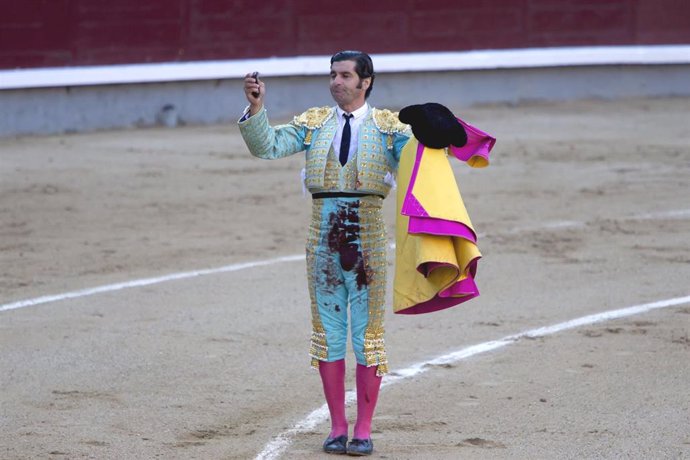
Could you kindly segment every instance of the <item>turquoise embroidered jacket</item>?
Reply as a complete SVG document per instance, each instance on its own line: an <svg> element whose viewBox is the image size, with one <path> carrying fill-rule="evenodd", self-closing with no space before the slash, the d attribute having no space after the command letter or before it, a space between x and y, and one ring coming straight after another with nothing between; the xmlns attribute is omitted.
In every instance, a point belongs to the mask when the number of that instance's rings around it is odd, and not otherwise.
<svg viewBox="0 0 690 460"><path fill-rule="evenodd" d="M288 124L271 127L269 123L265 108L247 119L238 121L240 131L252 155L266 159L276 159L288 156L302 151L306 152L306 171L305 184L310 193L326 191L340 191L376 194L386 196L390 190L393 181L390 179L397 169L401 150L411 135L408 125L403 124L398 120L397 113L371 108L365 118L359 131L355 173L356 179L351 188L335 189L325 183L326 168L332 144L338 125L334 107L311 108L295 118Z"/></svg>

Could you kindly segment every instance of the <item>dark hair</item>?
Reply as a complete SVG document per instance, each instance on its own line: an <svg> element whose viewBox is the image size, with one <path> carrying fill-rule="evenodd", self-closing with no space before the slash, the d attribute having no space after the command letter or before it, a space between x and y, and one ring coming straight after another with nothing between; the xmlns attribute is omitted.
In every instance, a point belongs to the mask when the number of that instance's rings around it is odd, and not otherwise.
<svg viewBox="0 0 690 460"><path fill-rule="evenodd" d="M346 50L348 51L341 51L333 55L330 61L331 65L335 62L351 60L355 62L355 69L360 79L371 78L371 82L365 93L365 98L368 98L373 88L375 76L372 59L368 54L360 51Z"/></svg>

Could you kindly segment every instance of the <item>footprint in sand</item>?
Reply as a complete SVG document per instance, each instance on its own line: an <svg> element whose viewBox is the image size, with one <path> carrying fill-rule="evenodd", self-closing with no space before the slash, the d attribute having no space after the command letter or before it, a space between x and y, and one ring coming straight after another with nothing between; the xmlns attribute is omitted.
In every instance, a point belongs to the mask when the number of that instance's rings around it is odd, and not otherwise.
<svg viewBox="0 0 690 460"><path fill-rule="evenodd" d="M471 446L471 447L490 448L488 449L495 448L505 448L506 446L502 443L490 440L488 440L476 437L477 438L467 438L457 445L466 447Z"/></svg>

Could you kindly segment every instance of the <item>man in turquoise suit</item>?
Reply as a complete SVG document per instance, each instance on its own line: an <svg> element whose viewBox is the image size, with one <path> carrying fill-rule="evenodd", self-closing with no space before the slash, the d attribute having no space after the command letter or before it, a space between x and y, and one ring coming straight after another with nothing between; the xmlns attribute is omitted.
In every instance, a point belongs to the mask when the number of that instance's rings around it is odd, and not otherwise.
<svg viewBox="0 0 690 460"><path fill-rule="evenodd" d="M331 57L330 92L338 106L311 108L285 125L270 127L264 102L267 87L253 75L247 74L244 83L244 90L250 105L239 122L240 131L252 155L266 159L277 159L305 151L306 155L304 182L312 197L312 217L306 249L307 272L312 314L312 331L310 351L312 366L319 369L331 418L331 431L323 445L325 452L367 456L373 451L371 424L382 376L388 371L384 342L384 320L386 273L386 233L381 211L383 200L390 191L402 148L410 136L408 126L400 123L396 113L371 107L366 101L372 90L375 77L372 60L367 54L357 51L342 51ZM348 443L348 424L345 411L345 360L348 329L348 306L353 349L356 357L357 413L353 439Z"/></svg>

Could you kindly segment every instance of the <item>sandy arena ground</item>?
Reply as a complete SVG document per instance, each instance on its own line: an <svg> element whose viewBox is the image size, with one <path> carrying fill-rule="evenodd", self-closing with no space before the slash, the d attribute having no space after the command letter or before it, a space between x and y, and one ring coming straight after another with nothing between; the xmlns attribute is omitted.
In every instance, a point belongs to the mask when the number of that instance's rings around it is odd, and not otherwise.
<svg viewBox="0 0 690 460"><path fill-rule="evenodd" d="M291 260L0 311L0 459L248 459L323 404L319 379L308 367L309 311L303 260ZM482 236L478 281L482 296L462 306L420 317L387 315L387 343L393 372L469 346L595 313L690 295L690 98L479 107L455 112L499 138L490 168L477 171L457 162L454 167L473 222ZM271 163L250 157L234 125L127 131L0 140L0 304L162 275L302 254L310 201L303 198L299 178L302 155ZM384 388L374 423L375 458L396 459L690 458L690 301L668 307L526 340L449 364L425 367L427 371ZM328 422L293 434L281 459L318 459ZM395 200L388 199L386 215L392 231Z"/></svg>

